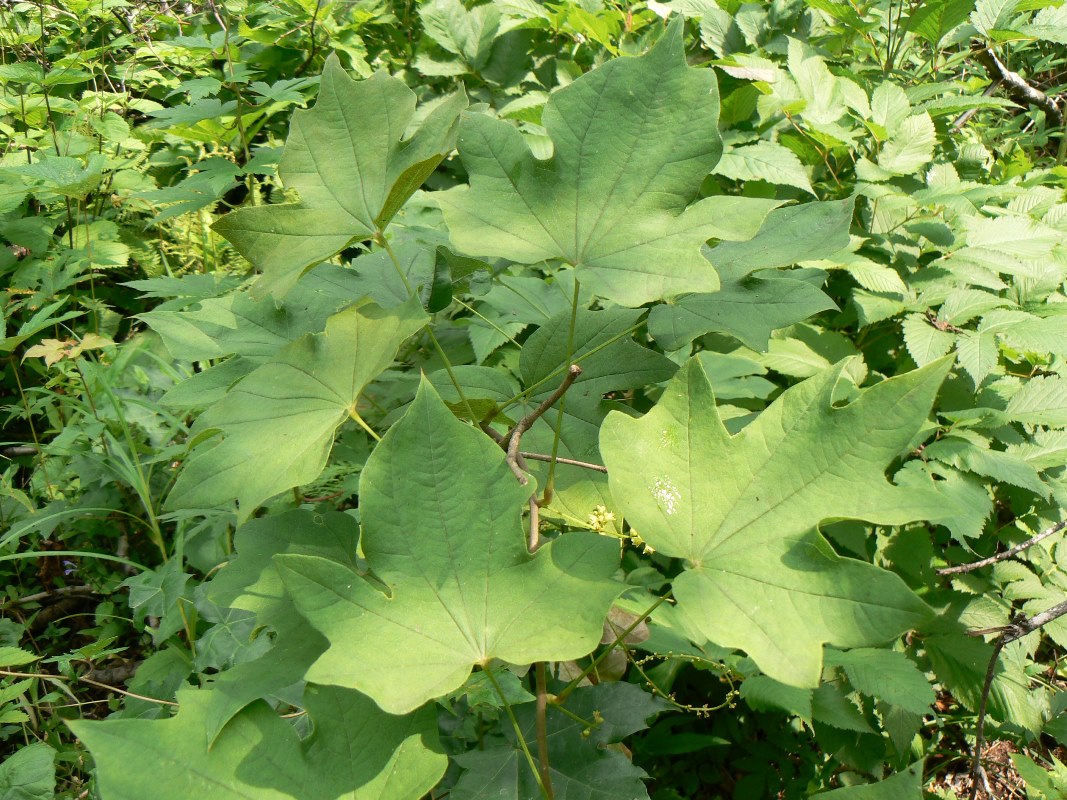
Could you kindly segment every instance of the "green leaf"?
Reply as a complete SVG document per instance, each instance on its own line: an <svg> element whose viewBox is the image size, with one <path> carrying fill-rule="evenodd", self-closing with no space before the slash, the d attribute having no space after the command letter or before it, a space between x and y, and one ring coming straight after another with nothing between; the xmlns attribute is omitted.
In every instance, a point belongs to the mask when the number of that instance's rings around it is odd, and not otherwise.
<svg viewBox="0 0 1067 800"><path fill-rule="evenodd" d="M674 379L655 408L638 421L612 412L601 430L601 449L608 467L612 493L641 537L663 555L685 559L687 569L674 580L674 595L696 628L715 644L744 648L766 675L795 687L818 685L823 642L851 648L879 644L926 620L930 611L896 576L875 566L836 555L816 529L825 520L854 518L891 525L929 517L937 508L921 493L901 489L887 482L884 470L909 444L923 422L951 362L945 360L870 387L848 406L832 407L831 394L844 369L844 362L788 390L737 435L729 436L719 417L708 379L695 360Z"/></svg>
<svg viewBox="0 0 1067 800"><path fill-rule="evenodd" d="M925 676L905 654L890 650L866 648L845 651L828 650L825 655L827 665L843 666L852 686L861 693L920 715L928 713L935 699L933 690Z"/></svg>
<svg viewBox="0 0 1067 800"><path fill-rule="evenodd" d="M308 686L303 701L316 732L302 742L297 738L296 729L260 700L238 713L211 745L202 731L212 694L188 688L179 693L180 712L168 720L112 720L100 722L75 721L69 726L94 754L101 793L110 800L142 800L146 797L174 800L202 797L214 800L336 800L342 797L354 800L409 800L428 791L443 775L447 761L436 745L436 715L431 708L404 717L384 714L369 699L354 691L331 687Z"/></svg>
<svg viewBox="0 0 1067 800"><path fill-rule="evenodd" d="M256 294L284 295L306 269L336 254L354 240L367 239L381 232L409 197L433 171L453 146L456 119L467 101L462 94L453 95L435 107L415 133L404 138L415 111L416 95L399 79L380 72L363 81L351 80L334 55L327 60L314 109L295 112L278 173L288 188L299 192L301 202L244 208L224 216L213 226L264 274L255 285Z"/></svg>
<svg viewBox="0 0 1067 800"><path fill-rule="evenodd" d="M951 350L955 342L955 335L949 332L939 330L922 315L918 314L910 314L901 322L905 345L909 354L918 366L923 366L932 362L943 356Z"/></svg>
<svg viewBox="0 0 1067 800"><path fill-rule="evenodd" d="M910 175L932 160L934 147L936 143L936 132L929 114L924 112L907 117L901 124L899 131L895 132L884 145L878 157L878 166L896 175Z"/></svg>
<svg viewBox="0 0 1067 800"><path fill-rule="evenodd" d="M850 786L815 795L814 797L830 800L922 800L922 763L918 762L905 770L878 783L862 785Z"/></svg>
<svg viewBox="0 0 1067 800"><path fill-rule="evenodd" d="M848 198L844 201L812 203L772 211L757 235L747 242L725 242L712 249L705 249L705 254L719 272L721 287L717 293L688 295L675 302L654 307L649 316L649 331L658 343L667 350L677 349L703 334L714 331L734 336L752 349L765 350L772 331L801 321L818 312L834 308L834 302L815 286L788 273L779 275L768 270L805 261L828 258L847 246L854 201Z"/></svg>
<svg viewBox="0 0 1067 800"><path fill-rule="evenodd" d="M967 20L975 4L975 0L924 0L907 19L905 23L906 29L925 39L936 46L946 34Z"/></svg>
<svg viewBox="0 0 1067 800"><path fill-rule="evenodd" d="M1029 23L1020 26L1020 31L1025 34L1034 38L1058 44L1067 45L1067 9L1062 5L1058 7L1046 7L1039 11Z"/></svg>
<svg viewBox="0 0 1067 800"><path fill-rule="evenodd" d="M676 350L708 332L718 332L733 336L750 348L760 351L767 350L771 332L805 320L822 311L837 308L832 300L809 282L789 277L789 273L777 274L769 270L742 277L735 276L727 267L719 270L722 286L715 294L697 294L684 297L674 303L654 306L649 318L649 332L665 350Z"/></svg>
<svg viewBox="0 0 1067 800"><path fill-rule="evenodd" d="M709 238L746 239L754 234L768 212L781 202L734 197L711 197L695 202L702 181L718 160L723 146L716 130L719 101L713 72L688 67L684 57L681 21L676 19L646 56L613 59L551 95L541 118L555 149L551 158L538 161L516 126L481 114L464 114L457 144L472 185L436 195L457 249L470 255L500 257L527 264L558 258L576 267L579 279L607 298L629 307L688 291L715 291L719 281L699 249Z"/></svg>
<svg viewBox="0 0 1067 800"><path fill-rule="evenodd" d="M519 485L496 444L452 415L425 380L412 404L375 449L362 474L360 484L362 546L370 569L388 587L389 595L334 560L304 556L280 556L277 560L291 597L311 624L329 639L332 647L308 670L309 681L353 687L370 695L382 708L396 712L409 711L464 684L474 665L484 665L494 658L517 664L577 658L590 652L600 639L606 608L623 587L610 579L618 562L618 543L596 534L569 533L529 555L520 519L532 487Z"/></svg>
<svg viewBox="0 0 1067 800"><path fill-rule="evenodd" d="M468 66L475 71L482 69L488 60L494 39L499 31L501 18L500 10L492 4L477 6L468 11L458 0L433 0L420 7L418 12L427 35L448 52L461 57Z"/></svg>
<svg viewBox="0 0 1067 800"><path fill-rule="evenodd" d="M1028 424L1067 427L1067 380L1059 376L1033 377L1009 400L1004 413L1011 420Z"/></svg>
<svg viewBox="0 0 1067 800"><path fill-rule="evenodd" d="M324 333L304 336L285 348L237 384L224 399L206 411L194 424L194 435L217 429L223 433L222 442L197 449L179 477L167 502L170 508L210 507L238 500L242 518L247 518L258 505L279 492L314 480L324 467L338 426L353 413L360 395L367 384L392 363L400 343L415 333L427 320L416 298L386 313L373 303L351 307L329 319Z"/></svg>
<svg viewBox="0 0 1067 800"><path fill-rule="evenodd" d="M41 657L33 653L14 646L0 646L0 667L15 667L24 665L37 660Z"/></svg>
<svg viewBox="0 0 1067 800"><path fill-rule="evenodd" d="M56 785L54 760L57 753L49 745L40 742L22 747L0 764L0 796L5 800L53 800Z"/></svg>
<svg viewBox="0 0 1067 800"><path fill-rule="evenodd" d="M286 689L301 685L302 678L317 656L326 650L327 642L319 633L308 626L284 591L282 580L272 560L276 554L290 553L330 557L360 571L365 567L356 555L358 547L358 524L351 516L337 512L315 513L305 510L297 510L252 520L238 528L233 541L237 556L207 586L208 598L219 605L254 612L256 626L273 629L273 646L259 658L241 663L217 675L209 687L215 696L205 708L204 730L209 742L220 732L232 716L255 699L281 697L288 702L297 702Z"/></svg>
<svg viewBox="0 0 1067 800"><path fill-rule="evenodd" d="M744 181L759 180L775 184L795 187L814 195L807 172L800 160L792 150L778 143L769 141L759 141L754 144L727 149L712 172L736 180Z"/></svg>
<svg viewBox="0 0 1067 800"><path fill-rule="evenodd" d="M647 727L647 720L668 707L665 702L632 684L621 682L607 682L576 690L568 699L565 712L550 704L547 712L548 754L552 786L556 797L587 800L647 800L648 794L641 780L646 774L611 745L620 742L627 736ZM514 729L504 729L510 746L469 752L456 757L456 762L466 770L449 795L456 800L516 800L538 797L540 793L524 756L516 741ZM535 703L526 703L513 708L529 750L537 757ZM587 728L580 720L595 724Z"/></svg>

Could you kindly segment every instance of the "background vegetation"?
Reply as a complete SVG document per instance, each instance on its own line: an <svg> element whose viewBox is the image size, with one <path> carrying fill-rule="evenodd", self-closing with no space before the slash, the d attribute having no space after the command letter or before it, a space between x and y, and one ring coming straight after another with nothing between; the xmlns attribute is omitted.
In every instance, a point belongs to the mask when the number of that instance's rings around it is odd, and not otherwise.
<svg viewBox="0 0 1067 800"><path fill-rule="evenodd" d="M986 779L974 790L998 797L1067 797L1066 620L995 646L1006 625L1064 601L1067 546L1059 529L1067 496L1067 194L1067 6L1044 0L550 2L493 2L68 0L0 3L0 268L3 279L3 459L0 471L0 799L166 797L463 797L698 798L966 796L987 665L999 647L988 703ZM359 518L391 543L438 531L387 487L439 455L426 439L449 443L431 478L455 491L463 524L495 503L515 520L525 497L495 444L547 400L558 401L522 438L522 452L568 457L601 470L512 457L538 488L541 538L607 550L615 565L573 598L547 591L540 639L436 692L392 677L338 689L319 657L330 643L367 666L376 655L317 615L312 588L359 573L395 587L381 540L355 547ZM846 635L839 618L791 631L779 659L721 619L688 618L681 588L701 564L656 514L671 514L683 491L649 477L657 506L640 505L642 465L657 466L652 426L679 410L683 393L695 418L769 442L779 413L811 426L788 463L764 472L769 492L860 441L885 451L876 465L845 461L852 480L826 486L818 501L768 506L774 524L744 529L757 562L779 558L757 543L789 528L874 595L920 611ZM536 158L566 157L568 103L608 73L657 84L664 124L626 149L598 151L596 165L623 186L672 174L678 152L693 153L685 203L719 209L705 221L720 289L639 265L623 268L504 240L481 225L519 195L494 198L472 135L508 126ZM315 174L347 176L351 163L325 117L404 107L403 85L417 98L400 128L421 131L407 150L351 135L385 170L403 205L382 201L367 220L330 204L299 162L301 148L337 156ZM285 397L270 394L299 366L338 377L310 455L287 444L314 427L308 415L286 429ZM755 456L739 448L698 461L693 496L722 497L721 475L741 475ZM886 474L909 499L896 511L836 501L878 495ZM988 556L1051 530L1028 549L970 572L937 571ZM645 209L638 193L609 220L622 237ZM186 765L201 764L213 788L181 783ZM312 213L289 223L273 207L300 200ZM831 403L869 416L833 429ZM562 399L552 393L575 360L583 371ZM643 60L669 51L675 34L688 62ZM890 420L902 441L880 440L875 419ZM272 741L268 756L233 742ZM505 534L519 561L517 521Z"/></svg>

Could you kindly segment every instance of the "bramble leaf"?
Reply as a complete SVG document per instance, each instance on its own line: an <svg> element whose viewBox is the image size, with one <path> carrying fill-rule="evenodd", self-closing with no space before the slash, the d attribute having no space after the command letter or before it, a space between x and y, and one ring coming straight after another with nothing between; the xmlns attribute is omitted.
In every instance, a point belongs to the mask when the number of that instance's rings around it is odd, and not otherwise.
<svg viewBox="0 0 1067 800"><path fill-rule="evenodd" d="M360 480L362 546L370 570L388 588L388 594L342 564L319 557L291 555L276 557L287 590L303 616L332 643L306 674L310 681L358 688L391 713L405 713L464 684L474 665L486 665L493 657L517 664L579 658L597 646L608 606L624 587L610 579L618 563L618 545L608 538L582 532L569 533L529 555L519 519L533 487L520 485L505 463L503 452L488 438L456 419L425 380L404 417L390 428L369 459Z"/></svg>
<svg viewBox="0 0 1067 800"><path fill-rule="evenodd" d="M720 100L712 71L689 68L684 57L681 20L676 20L644 57L614 59L552 94L541 117L555 148L551 159L538 160L513 124L477 113L462 116L457 144L472 185L437 194L456 248L470 255L500 257L526 264L558 258L576 267L580 279L603 296L629 307L688 291L711 292L718 288L718 279L699 249L709 239L745 240L755 234L767 213L782 202L729 196L697 199L700 185L721 156L722 144L716 128Z"/></svg>
<svg viewBox="0 0 1067 800"><path fill-rule="evenodd" d="M838 519L859 519L893 525L930 517L937 508L924 492L903 490L887 481L884 470L909 444L926 417L950 362L946 360L870 387L848 406L833 408L830 398L846 362L789 389L736 436L729 436L719 417L709 380L695 359L667 387L658 405L641 419L610 413L601 431L601 450L608 468L612 494L643 539L663 555L686 559L687 569L673 581L679 607L706 638L720 645L744 648L765 674L792 686L817 686L824 642L848 648L880 644L928 619L929 610L898 577L871 564L838 556L817 530L821 522Z"/></svg>
<svg viewBox="0 0 1067 800"><path fill-rule="evenodd" d="M353 81L333 55L326 62L315 108L295 112L278 172L287 188L298 191L301 202L244 208L222 217L213 227L264 273L255 285L256 294L284 295L306 269L336 254L354 240L369 238L382 231L408 198L417 190L453 147L456 120L467 99L460 93L447 98L428 115L416 133L404 138L415 111L416 95L399 79L380 72L363 81Z"/></svg>

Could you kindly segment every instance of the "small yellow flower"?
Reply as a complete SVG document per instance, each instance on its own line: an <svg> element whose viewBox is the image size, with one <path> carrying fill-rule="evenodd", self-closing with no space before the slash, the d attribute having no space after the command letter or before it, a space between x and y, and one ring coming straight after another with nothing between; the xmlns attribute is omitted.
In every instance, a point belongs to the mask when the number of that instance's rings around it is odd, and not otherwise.
<svg viewBox="0 0 1067 800"><path fill-rule="evenodd" d="M604 505L597 505L587 519L588 526L598 533L606 533L614 535L614 531L610 529L611 525L616 519L615 514L607 509Z"/></svg>

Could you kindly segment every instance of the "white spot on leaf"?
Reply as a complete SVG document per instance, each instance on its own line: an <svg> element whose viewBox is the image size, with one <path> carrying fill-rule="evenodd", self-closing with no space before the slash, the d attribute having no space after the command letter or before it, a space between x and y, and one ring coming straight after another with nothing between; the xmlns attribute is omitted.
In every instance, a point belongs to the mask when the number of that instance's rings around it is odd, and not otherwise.
<svg viewBox="0 0 1067 800"><path fill-rule="evenodd" d="M671 481L666 478L657 478L653 484L650 491L657 503L666 515L670 515L674 513L678 504L681 500L681 495Z"/></svg>

